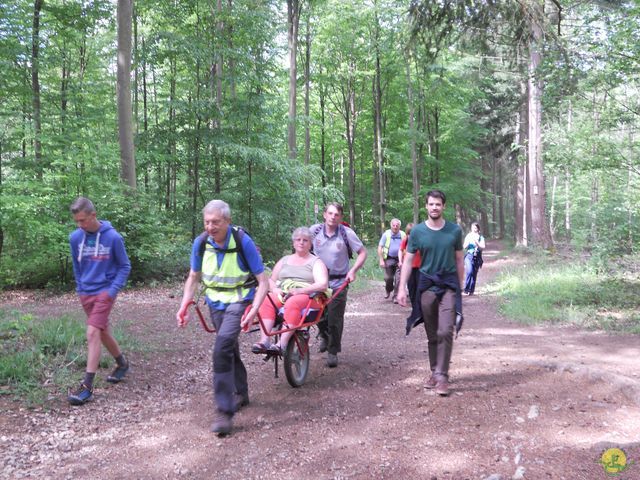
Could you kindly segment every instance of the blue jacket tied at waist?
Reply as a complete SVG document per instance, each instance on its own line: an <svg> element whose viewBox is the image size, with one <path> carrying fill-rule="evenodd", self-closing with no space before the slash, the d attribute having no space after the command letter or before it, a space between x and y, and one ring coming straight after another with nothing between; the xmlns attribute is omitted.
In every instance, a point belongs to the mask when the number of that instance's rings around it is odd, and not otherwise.
<svg viewBox="0 0 640 480"><path fill-rule="evenodd" d="M406 324L406 336L410 333L411 329L424 322L421 310L421 305L420 298L424 292L431 289L436 295L440 302L442 297L447 289L455 291L456 328L456 334L461 327L463 319L462 314L462 296L458 276L456 272L440 272L433 274L426 274L421 271L419 276L416 300L413 310L417 310L415 315L411 315Z"/></svg>

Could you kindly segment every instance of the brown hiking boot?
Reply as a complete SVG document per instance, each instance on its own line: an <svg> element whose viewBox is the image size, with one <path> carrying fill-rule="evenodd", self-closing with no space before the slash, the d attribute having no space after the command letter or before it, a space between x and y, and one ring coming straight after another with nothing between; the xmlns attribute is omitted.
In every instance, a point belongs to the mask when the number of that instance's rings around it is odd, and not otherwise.
<svg viewBox="0 0 640 480"><path fill-rule="evenodd" d="M227 435L231 433L232 427L232 415L228 413L222 412L218 412L218 415L211 428L211 431L215 433L219 436L223 436Z"/></svg>
<svg viewBox="0 0 640 480"><path fill-rule="evenodd" d="M425 384L425 388L430 389L432 389L436 387L438 382L437 381L436 379L432 374L428 380L427 380Z"/></svg>
<svg viewBox="0 0 640 480"><path fill-rule="evenodd" d="M436 394L440 395L441 396L448 396L449 394L449 386L448 381L443 379L443 380L438 381L438 382L435 389Z"/></svg>

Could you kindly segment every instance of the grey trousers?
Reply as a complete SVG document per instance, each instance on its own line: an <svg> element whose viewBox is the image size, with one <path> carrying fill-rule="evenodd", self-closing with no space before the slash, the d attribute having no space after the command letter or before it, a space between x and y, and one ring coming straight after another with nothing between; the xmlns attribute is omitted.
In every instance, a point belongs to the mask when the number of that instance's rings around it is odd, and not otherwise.
<svg viewBox="0 0 640 480"><path fill-rule="evenodd" d="M244 396L248 396L247 372L240 355L238 338L241 330L240 321L248 302L230 304L225 311L210 309L212 321L217 331L213 351L213 384L215 405L218 411L231 414L235 413L234 393L238 393Z"/></svg>
<svg viewBox="0 0 640 480"><path fill-rule="evenodd" d="M397 297L400 276L401 270L398 259L394 258L387 258L385 261L384 274L385 288L387 293L393 292L393 298Z"/></svg>
<svg viewBox="0 0 640 480"><path fill-rule="evenodd" d="M423 292L421 299L421 305L426 333L428 340L428 351L430 367L433 376L437 379L448 379L448 373L453 345L453 336L456 316L455 305L455 292L451 290L446 290L440 302L434 292L430 291Z"/></svg>

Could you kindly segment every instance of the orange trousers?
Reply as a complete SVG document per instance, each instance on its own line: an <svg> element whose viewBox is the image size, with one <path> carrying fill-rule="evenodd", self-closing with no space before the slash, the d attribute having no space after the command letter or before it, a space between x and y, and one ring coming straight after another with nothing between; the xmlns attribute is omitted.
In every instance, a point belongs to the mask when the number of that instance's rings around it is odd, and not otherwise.
<svg viewBox="0 0 640 480"><path fill-rule="evenodd" d="M308 294L299 294L288 297L284 303L284 320L287 326L291 328L298 328L304 321L306 314L302 315L302 310L307 307L317 309L321 308L321 304L315 299L310 299ZM272 302L266 297L259 309L259 315L264 320L275 320L277 313L276 308L280 309L283 305L278 296L272 293L267 293Z"/></svg>

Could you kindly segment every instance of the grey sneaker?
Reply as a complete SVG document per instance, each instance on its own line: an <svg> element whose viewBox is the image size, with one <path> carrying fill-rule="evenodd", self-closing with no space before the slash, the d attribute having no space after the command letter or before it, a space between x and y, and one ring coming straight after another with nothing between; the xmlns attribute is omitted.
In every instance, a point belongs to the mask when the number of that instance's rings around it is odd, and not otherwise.
<svg viewBox="0 0 640 480"><path fill-rule="evenodd" d="M228 413L222 412L218 412L218 415L211 428L211 431L215 433L219 436L225 436L231 433L232 427L232 415Z"/></svg>
<svg viewBox="0 0 640 480"><path fill-rule="evenodd" d="M327 349L328 343L326 338L322 336L319 337L318 349L319 353L323 353L323 352L327 351Z"/></svg>
<svg viewBox="0 0 640 480"><path fill-rule="evenodd" d="M93 389L82 383L75 391L69 392L68 396L68 400L70 404L76 406L85 404L93 399Z"/></svg>
<svg viewBox="0 0 640 480"><path fill-rule="evenodd" d="M329 353L327 357L326 365L330 368L334 368L338 366L338 361L337 354L333 354Z"/></svg>
<svg viewBox="0 0 640 480"><path fill-rule="evenodd" d="M112 372L106 379L108 383L118 383L123 380L125 376L129 369L129 364L128 362L123 366L117 366Z"/></svg>

